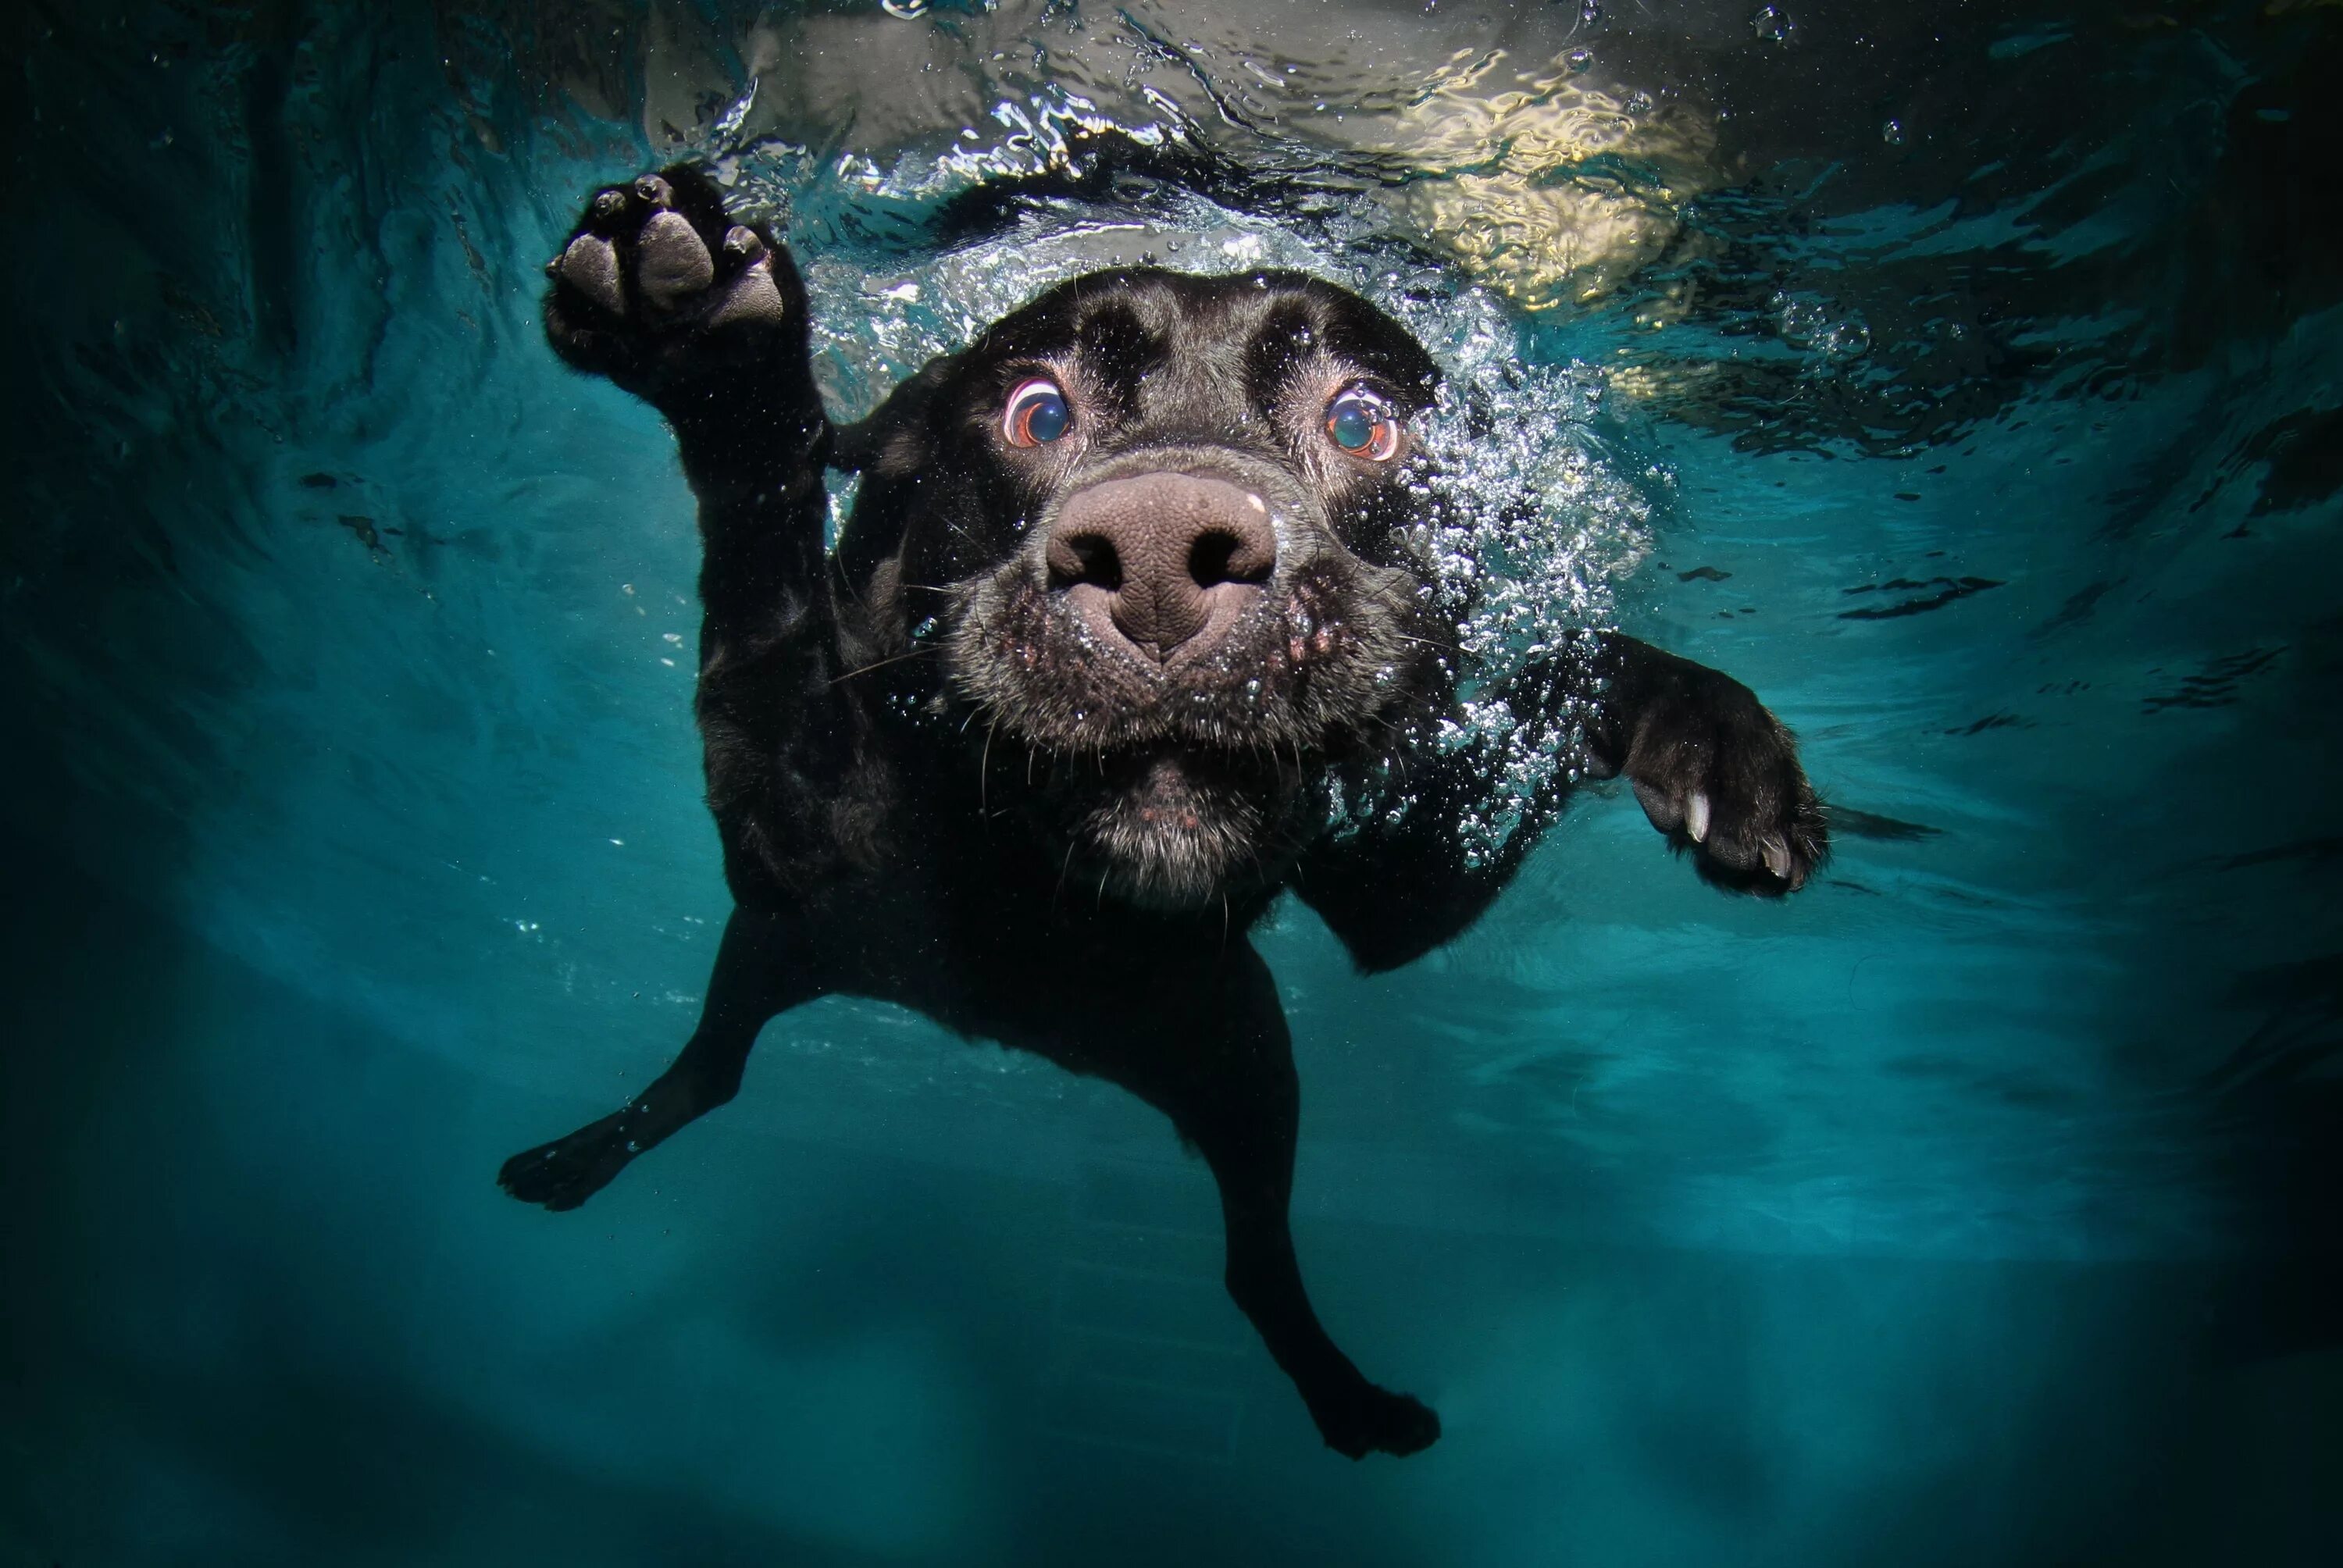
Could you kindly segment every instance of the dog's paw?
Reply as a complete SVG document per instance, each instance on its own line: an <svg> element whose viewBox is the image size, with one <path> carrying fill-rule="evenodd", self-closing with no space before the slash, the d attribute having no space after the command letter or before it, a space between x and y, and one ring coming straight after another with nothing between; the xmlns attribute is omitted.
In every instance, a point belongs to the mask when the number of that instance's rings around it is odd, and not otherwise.
<svg viewBox="0 0 2343 1568"><path fill-rule="evenodd" d="M1653 705L1637 727L1623 769L1653 826L1693 854L1703 879L1738 890L1775 896L1802 887L1827 853L1828 831L1820 803L1799 764L1794 738L1748 689L1714 670L1702 670L1703 678Z"/></svg>
<svg viewBox="0 0 2343 1568"><path fill-rule="evenodd" d="M1438 1416L1431 1408L1413 1397L1385 1390L1362 1380L1353 1390L1338 1398L1312 1405L1312 1413L1328 1447L1353 1460L1377 1451L1403 1456L1422 1451L1438 1439L1441 1430Z"/></svg>
<svg viewBox="0 0 2343 1568"><path fill-rule="evenodd" d="M640 1151L627 1131L625 1112L618 1112L590 1124L565 1137L513 1156L503 1164L497 1180L511 1197L557 1211L576 1209L608 1183Z"/></svg>
<svg viewBox="0 0 2343 1568"><path fill-rule="evenodd" d="M604 376L655 403L715 373L784 350L803 327L804 293L788 253L760 226L732 223L716 185L690 166L678 166L595 194L561 254L548 263L544 321L549 342L566 361L583 370Z"/></svg>

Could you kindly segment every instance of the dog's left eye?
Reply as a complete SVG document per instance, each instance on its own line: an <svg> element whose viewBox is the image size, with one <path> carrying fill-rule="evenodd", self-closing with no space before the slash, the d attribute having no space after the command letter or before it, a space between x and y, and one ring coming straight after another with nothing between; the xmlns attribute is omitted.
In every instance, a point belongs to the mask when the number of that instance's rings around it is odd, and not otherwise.
<svg viewBox="0 0 2343 1568"><path fill-rule="evenodd" d="M1021 383L1011 392L1003 414L1003 435L1013 447L1031 447L1053 442L1065 435L1071 423L1071 408L1061 387L1048 377L1035 377Z"/></svg>
<svg viewBox="0 0 2343 1568"><path fill-rule="evenodd" d="M1329 437L1342 449L1375 461L1389 460L1398 450L1403 427L1397 413L1373 393L1362 387L1351 387L1335 395L1327 407L1324 424Z"/></svg>

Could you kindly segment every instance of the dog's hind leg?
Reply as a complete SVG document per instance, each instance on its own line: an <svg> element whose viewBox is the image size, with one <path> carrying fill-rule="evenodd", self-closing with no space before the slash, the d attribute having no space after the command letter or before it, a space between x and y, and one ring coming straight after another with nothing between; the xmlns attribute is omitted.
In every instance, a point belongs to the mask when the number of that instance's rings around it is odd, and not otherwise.
<svg viewBox="0 0 2343 1568"><path fill-rule="evenodd" d="M513 1156L500 1170L498 1182L512 1197L558 1211L576 1208L615 1177L628 1163L699 1116L730 1101L738 1091L748 1057L765 1021L820 994L778 918L737 908L726 925L698 1029L669 1068L621 1109L560 1139Z"/></svg>
<svg viewBox="0 0 2343 1568"><path fill-rule="evenodd" d="M1288 1221L1298 1131L1299 1090L1288 1030L1272 973L1248 941L1232 942L1216 973L1206 1018L1180 1019L1176 1004L1163 1011L1197 1032L1150 1070L1117 1078L1169 1113L1180 1135L1204 1155L1220 1189L1226 1235L1226 1286L1280 1366L1292 1378L1329 1447L1354 1459L1377 1451L1404 1455L1425 1448L1440 1435L1438 1416L1421 1402L1368 1381L1321 1325L1305 1291Z"/></svg>

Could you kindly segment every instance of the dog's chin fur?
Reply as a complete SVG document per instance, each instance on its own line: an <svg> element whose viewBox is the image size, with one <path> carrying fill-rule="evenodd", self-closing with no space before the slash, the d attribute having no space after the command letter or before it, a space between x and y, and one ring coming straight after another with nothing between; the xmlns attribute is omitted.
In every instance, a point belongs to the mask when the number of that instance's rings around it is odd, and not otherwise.
<svg viewBox="0 0 2343 1568"><path fill-rule="evenodd" d="M1262 875L1275 854L1270 841L1288 803L1282 780L1196 749L1155 748L1107 760L1104 777L1071 826L1077 851L1102 875L1102 892L1134 906L1167 913L1203 909L1223 898L1233 885Z"/></svg>

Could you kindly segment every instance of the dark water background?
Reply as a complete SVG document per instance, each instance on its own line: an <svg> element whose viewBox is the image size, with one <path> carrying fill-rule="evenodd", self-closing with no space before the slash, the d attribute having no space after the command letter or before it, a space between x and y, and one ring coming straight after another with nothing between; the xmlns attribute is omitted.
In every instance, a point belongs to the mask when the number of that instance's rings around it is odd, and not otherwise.
<svg viewBox="0 0 2343 1568"><path fill-rule="evenodd" d="M6 500L0 519L0 1563L2306 1563L2343 1562L2343 1078L2336 768L2343 464L2343 8L2309 0L2247 5L1380 5L877 6L19 4L7 12ZM1499 456L1544 487L1570 606L1739 674L1794 725L1841 822L1830 873L1785 908L1723 900L1668 861L1627 799L1584 800L1483 927L1415 970L1362 982L1304 910L1268 930L1306 1085L1295 1230L1322 1314L1363 1366L1442 1409L1443 1442L1406 1462L1336 1460L1222 1293L1207 1179L1136 1104L882 1007L830 1000L770 1027L742 1097L568 1217L511 1204L489 1180L503 1155L603 1111L686 1034L726 906L689 721L690 506L655 417L559 371L536 335L539 269L592 185L683 154L708 156L786 220L815 282L826 384L849 407L1042 283L1110 255L1202 266L1298 257L1404 309L1518 438Z"/></svg>

